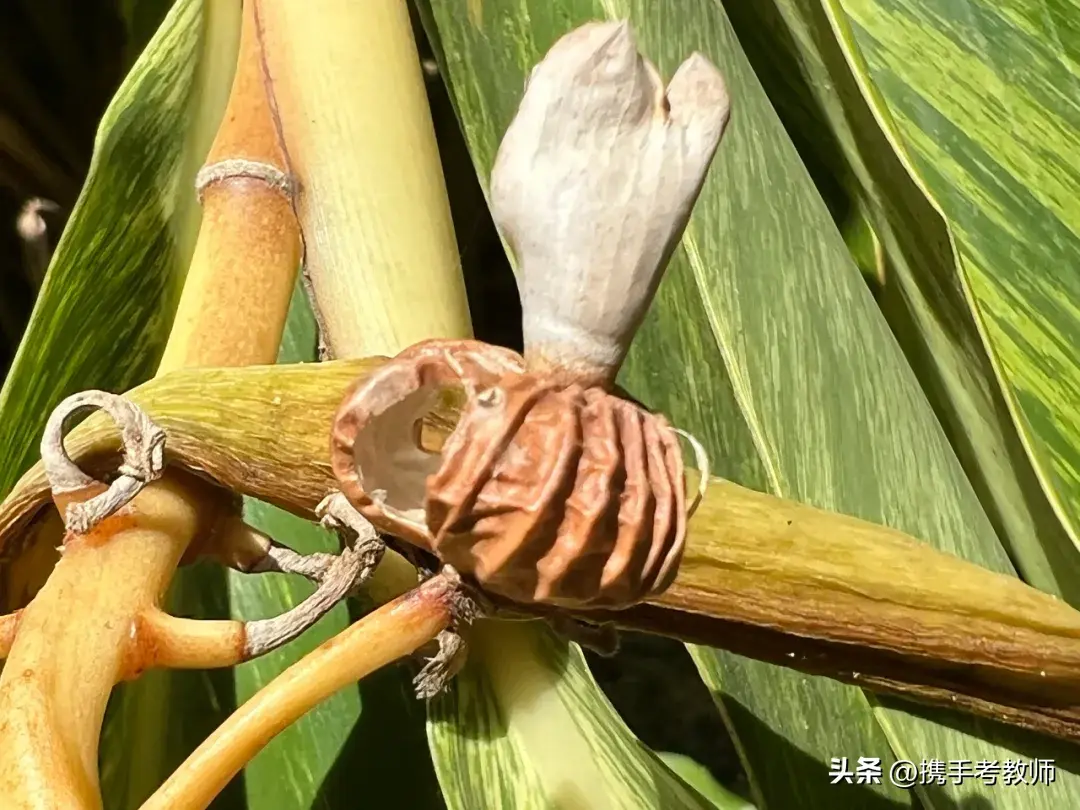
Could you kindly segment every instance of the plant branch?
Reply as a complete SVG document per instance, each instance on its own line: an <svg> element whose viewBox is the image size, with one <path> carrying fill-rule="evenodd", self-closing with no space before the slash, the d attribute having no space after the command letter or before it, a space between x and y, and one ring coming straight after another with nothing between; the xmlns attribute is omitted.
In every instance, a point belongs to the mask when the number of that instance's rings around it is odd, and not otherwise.
<svg viewBox="0 0 1080 810"><path fill-rule="evenodd" d="M246 660L246 629L243 622L226 620L222 621L196 620L176 617L152 606L137 617L134 629L138 647L141 651L140 659L132 662L130 670L123 673L123 679L134 678L146 669L153 667L196 669L229 666Z"/></svg>
<svg viewBox="0 0 1080 810"><path fill-rule="evenodd" d="M265 87L260 51L255 31L252 4L245 4L237 71L225 115L207 159L196 180L203 208L202 224L171 333L158 373L182 367L231 366L274 361L281 338L301 256L300 230L292 209L296 187L289 165L278 140Z"/></svg>
<svg viewBox="0 0 1080 810"><path fill-rule="evenodd" d="M452 623L457 582L440 575L373 612L291 666L235 712L211 734L143 806L141 810L199 810L206 808L233 776L278 733L341 688L402 657L411 654L435 638Z"/></svg>
<svg viewBox="0 0 1080 810"><path fill-rule="evenodd" d="M298 574L316 583L321 582L337 558L334 554L324 552L302 555L246 523L240 515L236 513L223 520L217 534L206 544L206 548L197 550L197 556L213 559L242 573L287 573Z"/></svg>
<svg viewBox="0 0 1080 810"><path fill-rule="evenodd" d="M944 553L893 529L765 494L716 478L689 525L686 552L674 584L654 602L613 613L577 613L577 618L681 638L912 699L955 707L1080 741L1080 700L1080 611L1019 581ZM147 384L130 395L166 430L175 463L198 469L231 490L271 501L307 517L335 482L328 473L329 453L324 431L348 387L379 364L375 359L313 365L178 373ZM0 509L0 539L10 542L48 496L40 466L28 473ZM115 454L119 444L116 428L94 414L67 437L68 450L77 461ZM365 593L374 600L391 599L416 583L413 569L398 555L387 552ZM425 446L435 445L453 428L456 412L453 397L442 397L424 420ZM256 417L273 409L272 424ZM246 424L242 432L234 428L238 414Z"/></svg>
<svg viewBox="0 0 1080 810"><path fill-rule="evenodd" d="M319 586L312 595L288 611L271 619L250 621L246 625L247 633L246 656L253 657L262 654L295 638L311 626L341 600L358 589L375 571L385 551L385 546L372 527L357 514L342 496L335 494L324 499L316 510L325 526L335 529L346 539L346 548L319 577Z"/></svg>
<svg viewBox="0 0 1080 810"><path fill-rule="evenodd" d="M40 592L22 612L0 683L0 714L5 728L4 745L0 747L0 794L16 808L99 808L97 765L98 737L106 702L114 684L147 657L137 634L132 634L133 620L156 604L168 584L185 543L207 528L213 513L206 507L217 498L209 484L179 473L147 487L116 515L104 519L88 536L67 535L60 561Z"/></svg>
<svg viewBox="0 0 1080 810"><path fill-rule="evenodd" d="M82 535L131 501L148 483L159 478L164 470L164 432L150 421L144 412L124 398L105 392L91 390L70 396L56 407L47 422L41 444L41 457L54 499L65 502L64 521L69 531ZM68 456L63 443L65 422L82 410L104 409L120 428L124 450L124 457L116 479L104 492L98 492L99 483L80 469ZM70 496L90 491L94 493L85 499L72 500Z"/></svg>

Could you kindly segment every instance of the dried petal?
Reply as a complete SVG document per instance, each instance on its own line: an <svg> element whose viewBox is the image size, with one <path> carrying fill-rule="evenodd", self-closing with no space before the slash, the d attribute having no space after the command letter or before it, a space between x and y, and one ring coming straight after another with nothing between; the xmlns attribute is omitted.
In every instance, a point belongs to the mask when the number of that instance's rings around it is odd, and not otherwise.
<svg viewBox="0 0 1080 810"><path fill-rule="evenodd" d="M565 513L553 547L537 565L540 579L536 593L536 600L557 604L566 599L578 604L583 594L594 595L599 593L604 567L615 545L618 529L619 494L624 476L622 455L615 418L614 399L595 387L586 393L587 406L581 411L582 450L572 491L565 505Z"/></svg>

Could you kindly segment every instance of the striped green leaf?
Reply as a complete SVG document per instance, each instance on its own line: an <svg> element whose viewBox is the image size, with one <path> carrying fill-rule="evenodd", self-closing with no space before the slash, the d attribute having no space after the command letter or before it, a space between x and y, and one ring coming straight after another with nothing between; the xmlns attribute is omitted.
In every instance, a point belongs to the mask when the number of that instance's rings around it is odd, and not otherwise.
<svg viewBox="0 0 1080 810"><path fill-rule="evenodd" d="M164 345L192 245L190 237L200 217L191 179L210 141L193 142L186 134L200 128L188 125L204 117L216 124L222 108L204 110L203 99L224 102L224 94L200 86L198 67L204 54L203 9L200 0L179 0L118 91L101 121L90 173L55 252L28 327L0 395L0 495L4 494L35 458L40 434L51 408L70 393L89 388L124 390L151 376ZM205 77L228 90L230 75Z"/></svg>
<svg viewBox="0 0 1080 810"><path fill-rule="evenodd" d="M500 137L510 119L530 66L561 33L591 17L629 17L635 24L641 47L667 75L692 51L701 50L722 68L729 81L733 103L732 124L666 280L633 349L622 380L631 391L704 439L721 474L747 485L891 525L994 570L1012 572L1011 564L914 375L881 316L825 207L717 4L698 0L675 5L564 0L558 3L512 3L432 4L450 87L478 170L485 179ZM884 707L863 691L713 651L695 648L694 656L739 742L761 807L906 807L917 800L910 792L882 785L831 785L828 773L831 757L879 757L886 772L896 758L1015 760L1014 750L982 739L992 733L968 718L924 714ZM962 797L992 793L996 807L1027 806L1037 790L1041 801L1067 804L1071 785L1061 778L1054 788L1026 790L949 784L920 789L919 798L928 807L953 807Z"/></svg>
<svg viewBox="0 0 1080 810"><path fill-rule="evenodd" d="M907 42L903 66L893 58L894 74L873 67L873 37L852 23L838 3L815 0L777 0L774 4L756 4L739 31L760 30L765 18L782 19L775 41L792 44L787 63L762 46L760 64L778 65L769 86L772 97L794 122L810 97L834 138L817 138L807 147L840 176L849 176L881 236L888 270L880 301L945 423L975 487L1025 580L1076 604L1080 591L1073 527L1069 516L1053 506L1056 490L1038 468L1038 451L1029 456L1030 426L1018 412L1013 392L999 385L994 327L987 328L964 256L977 221L991 228L980 237L1003 248L1006 234L975 213L989 205L1001 213L1013 209L1008 238L1027 244L1027 250L1058 249L1076 251L1076 240L1052 244L1041 239L1042 213L1021 216L1017 198L1001 193L1010 171L971 147L970 136L957 137L958 128L984 128L977 114L968 121L954 105L949 128L926 112L932 86L966 110L996 103L1029 83L1073 82L1062 61L1032 59L1021 75L1006 71L1020 86L975 86L954 74L948 81L927 83L930 74L913 55L920 46ZM1020 295L1011 302L1029 317L1039 301L1031 292L1058 284L1068 260L1043 264L1016 261L1022 250L1014 245L1008 256L995 252L994 277ZM1038 807L1075 803L1077 765L1070 760L1054 795L1022 796L995 796L995 806ZM986 14L961 12L950 19L949 35L965 52L982 39ZM996 32L987 62L995 65L1003 53L1040 48L1006 26ZM1062 427L1074 419L1075 408L1046 399L1042 405ZM1055 151L1068 165L1067 147L1047 137L1032 153L1045 159ZM879 26L896 8L865 13L884 40L896 34ZM977 164L981 185L964 185L954 169ZM929 8L959 10L964 5L927 3L914 15L925 21L936 17ZM1036 316L1042 329L1069 331L1070 326ZM1044 368L1044 356L1031 351L1022 359L1036 369ZM1057 368L1063 385L1076 382L1076 369ZM1048 756L1066 757L1069 748L1047 744ZM920 133L910 140L903 132L917 120ZM937 59L930 60L948 73L957 67ZM934 25L918 34L936 40ZM1061 98L1065 110L1075 109L1075 100ZM937 141L933 149L925 149L928 137ZM922 75L922 85L904 78ZM1067 52L1070 38L1059 40Z"/></svg>
<svg viewBox="0 0 1080 810"><path fill-rule="evenodd" d="M718 810L756 810L753 806L745 800L729 791L716 781L705 767L685 755L666 752L662 752L658 755L671 768L704 795L711 800Z"/></svg>
<svg viewBox="0 0 1080 810"><path fill-rule="evenodd" d="M843 0L832 3L844 47L853 60L908 167L945 217L956 252L956 277L972 307L995 369L1004 383L1005 400L1057 514L1075 540L1080 522L1080 363L1076 350L1080 335L1080 207L1080 24L1080 4L1068 1L1053 3L917 0Z"/></svg>
<svg viewBox="0 0 1080 810"><path fill-rule="evenodd" d="M844 14L835 3L822 4L820 0L772 0L768 2L733 6L733 20L775 105L810 167L823 167L814 176L823 193L832 193L838 183L846 184L853 198L845 203L868 216L879 238L883 276L874 282L879 303L912 364L990 518L1022 576L1031 584L1080 604L1080 561L1070 526L1059 519L1018 432L963 284L947 223L912 171L871 82L867 82L859 52L853 51Z"/></svg>
<svg viewBox="0 0 1080 810"><path fill-rule="evenodd" d="M438 776L449 808L513 808L523 810L625 810L636 808L713 808L713 803L689 787L633 736L595 684L580 650L531 622L478 625L470 639L469 660L448 694L432 702L429 713L429 738Z"/></svg>

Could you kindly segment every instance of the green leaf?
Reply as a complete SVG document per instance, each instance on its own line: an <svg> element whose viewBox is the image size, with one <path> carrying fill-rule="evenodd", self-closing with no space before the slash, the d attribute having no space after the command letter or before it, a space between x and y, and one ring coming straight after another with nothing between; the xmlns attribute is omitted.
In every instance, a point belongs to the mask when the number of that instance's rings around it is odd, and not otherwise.
<svg viewBox="0 0 1080 810"><path fill-rule="evenodd" d="M847 31L844 15L835 2L823 4L818 0L775 0L733 6L733 20L774 103L810 166L828 166L827 176L841 178L857 199L848 202L869 219L878 237L885 264L883 283L874 282L879 303L916 372L998 534L1026 582L1080 605L1080 560L1071 528L1058 518L1015 425L962 280L947 224L910 169L892 129L890 114L864 73L864 64Z"/></svg>
<svg viewBox="0 0 1080 810"><path fill-rule="evenodd" d="M248 763L243 774L244 806L269 810L355 808L358 785L364 785L365 800L396 807L441 808L443 804L426 744L424 709L410 692L407 674L400 665L376 673L351 689L344 689L284 730ZM277 615L298 604L312 592L315 586L298 576L274 574L247 575L228 572L228 593L233 618L242 620ZM243 703L294 662L348 626L352 619L348 606L342 602L297 640L278 650L235 668L236 701ZM310 522L256 499L245 498L245 521L302 554L339 551L336 536ZM316 358L317 337L315 320L299 282L293 294L278 363L310 362Z"/></svg>
<svg viewBox="0 0 1080 810"><path fill-rule="evenodd" d="M433 701L429 711L429 738L438 776L449 808L505 807L526 810L576 808L602 810L641 808L713 808L713 804L688 786L632 735L595 683L577 646L566 644L537 622L483 623L470 634L469 660L447 694Z"/></svg>
<svg viewBox="0 0 1080 810"><path fill-rule="evenodd" d="M709 772L707 768L685 755L669 752L659 752L660 759L712 802L720 810L755 810L752 804L724 788Z"/></svg>
<svg viewBox="0 0 1080 810"><path fill-rule="evenodd" d="M1076 84L1064 61L1045 58L1053 37L1040 44L1009 25L995 30L990 49L984 36L990 6L959 12L966 4L883 5L862 17L877 35L852 25L838 3L813 0L774 0L786 31L776 40L793 44L786 63L775 70L788 78L770 83L771 96L783 112L803 110L812 96L832 138L819 136L811 147L822 160L852 176L884 245L888 268L880 303L913 363L1008 551L1026 580L1075 604L1080 596L1080 575L1071 519L1052 506L1055 493L1029 457L1030 431L1007 384L1004 392L986 347L996 352L994 328L985 329L977 285L971 282L965 252L990 242L994 278L1011 289L1019 318L1035 318L1040 329L1067 331L1077 327L1037 312L1040 291L1057 284L1068 259L1034 262L1022 259L1022 250L1053 250L1076 253L1076 237L1061 242L1043 239L1044 213L1025 210L1032 198L1002 192L1011 171L972 143L987 141L986 110L1035 85ZM1016 80L1019 87L979 86L960 76L978 53L987 65ZM1042 806L1076 803L1076 763L1071 761ZM965 56L959 62L913 55L931 53L943 34ZM1067 154L1069 144L1048 137L1030 154L1044 161ZM1021 75L1004 67L1003 54L1019 54L1029 47L1043 56L1026 63ZM1074 408L1046 397L1046 408L1063 427L1076 419ZM756 4L740 30L758 30L772 3ZM916 16L924 25L880 28L898 14ZM1031 352L1013 358L1045 371L1047 355ZM888 41L887 51L903 48L904 60L893 53L885 69L873 52ZM1045 742L1045 756L1062 758L1072 752L1067 746ZM1066 386L1077 378L1075 366L1053 371ZM976 167L979 183L965 183L957 166ZM761 49L759 64L777 65L777 50ZM1006 116L992 142L1013 141L1003 128L1014 123ZM1009 217L1012 226L1003 232L988 211ZM1027 807L1034 798L1017 796L1007 806ZM940 10L957 12L940 31ZM1074 39L1062 38L1062 47L1075 53ZM1041 113L1051 119L1059 110L1052 104ZM1016 8L993 6L1014 19ZM1061 108L1075 110L1075 103L1061 97ZM937 113L951 109L947 125Z"/></svg>
<svg viewBox="0 0 1080 810"><path fill-rule="evenodd" d="M995 571L1012 572L1010 562L911 370L882 318L810 178L742 52L721 7L704 0L661 6L645 2L475 3L465 15L455 4L433 3L450 85L475 163L484 179L532 64L557 36L589 17L630 17L642 48L667 76L695 49L710 57L726 73L733 102L732 121L680 249L635 345L622 380L629 390L705 440L720 474L750 486L897 527ZM884 707L860 690L702 648L692 654L735 733L761 807L909 807L913 794L885 785L831 785L828 774L831 757L878 757L887 772L896 754L909 758L1008 760L1016 755L977 737L997 732L968 718L936 713L940 726L911 710ZM970 784L923 787L918 796L927 807L952 807L959 798L991 790ZM1038 792L1041 801L1069 805L1071 777ZM1002 808L1033 801L1034 791L1004 793L992 791Z"/></svg>
<svg viewBox="0 0 1080 810"><path fill-rule="evenodd" d="M1051 560L1059 587L1075 600L1080 586L1075 549L1080 511L1080 366L1074 347L1080 339L1080 313L1072 302L1080 295L1080 211L1075 204L1080 187L1080 110L1076 61L1080 48L1075 2L1046 6L1014 2L845 2L829 3L842 45L909 171L943 215L955 253L936 281L956 288L987 351L1010 414L1025 448L1057 519L1071 543L1060 542L1060 557Z"/></svg>
<svg viewBox="0 0 1080 810"><path fill-rule="evenodd" d="M192 118L220 116L221 110L204 110L196 70L205 56L201 2L180 0L121 86L101 121L90 172L58 245L19 350L0 394L0 497L36 458L40 434L51 409L66 395L89 388L124 391L152 375L166 339L191 247L185 236L198 221L199 213L188 168L194 154L200 160L210 142L194 143L185 136ZM231 75L208 77L229 86Z"/></svg>

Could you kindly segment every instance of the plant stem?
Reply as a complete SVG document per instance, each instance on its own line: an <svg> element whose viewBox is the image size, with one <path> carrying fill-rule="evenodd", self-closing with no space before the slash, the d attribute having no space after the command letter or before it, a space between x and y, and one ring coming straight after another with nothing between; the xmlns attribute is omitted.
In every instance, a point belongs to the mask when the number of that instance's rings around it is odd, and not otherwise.
<svg viewBox="0 0 1080 810"><path fill-rule="evenodd" d="M224 366L272 363L276 357L301 256L300 232L292 207L292 191L288 161L278 137L266 91L259 43L255 32L254 7L249 2L244 10L238 66L224 118L200 176L203 210L202 225L170 337L158 370L158 376L181 367ZM268 176L285 179L277 185Z"/></svg>
<svg viewBox="0 0 1080 810"><path fill-rule="evenodd" d="M154 606L142 612L138 617L135 632L143 641L147 651L146 660L140 663L140 670L148 668L208 668L230 666L245 659L246 630L243 622L227 620L219 621L185 619L172 616ZM138 675L139 671L124 674L125 679Z"/></svg>
<svg viewBox="0 0 1080 810"><path fill-rule="evenodd" d="M296 207L305 238L305 263L325 339L335 358L394 354L417 341L431 337L469 337L471 325L443 175L422 73L405 0L308 0L255 0L268 73L283 138L300 186Z"/></svg>
<svg viewBox="0 0 1080 810"><path fill-rule="evenodd" d="M229 717L142 806L142 810L203 810L242 767L278 733L341 688L402 657L413 653L451 624L451 598L455 585L439 575L382 607L328 641L283 672Z"/></svg>
<svg viewBox="0 0 1080 810"><path fill-rule="evenodd" d="M146 487L130 504L84 537L68 536L61 559L39 594L22 612L10 654L0 680L0 715L5 727L4 743L0 748L0 792L9 808L99 808L97 765L98 739L107 699L114 684L126 673L143 668L147 652L133 626L133 619L160 600L186 542L207 526L210 485L184 475Z"/></svg>
<svg viewBox="0 0 1080 810"><path fill-rule="evenodd" d="M21 618L0 684L0 718L9 731L0 752L0 791L9 806L24 808L98 808L102 802L98 794L97 747L105 704L115 682L155 662L153 651L131 657L124 642L138 626L155 627L156 608L177 564L200 528L219 514L217 496L206 484L191 485L182 477L170 476L147 487L129 506L84 537L68 536L61 562ZM272 172L289 177L270 114L250 3L245 10L238 65L227 108L208 160L213 170L203 176L204 214L174 326L158 374L183 366L267 364L275 359L300 258L299 234L287 188L266 179ZM209 626L206 631L227 631L191 646L192 637L165 639L157 633L158 653L178 664L179 652L220 661L235 633ZM210 39L223 37L237 17L237 0L210 3ZM257 176L221 162L239 158L271 170Z"/></svg>

